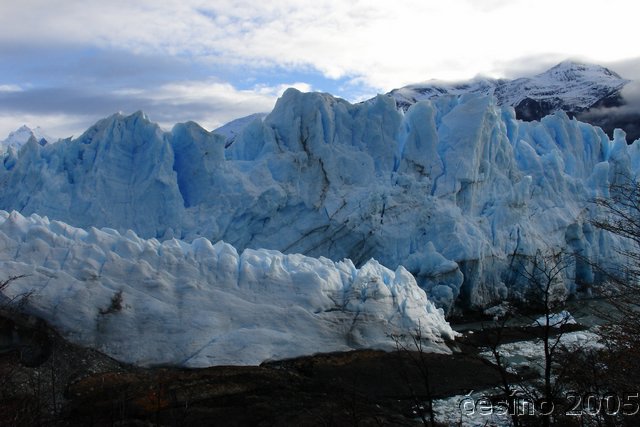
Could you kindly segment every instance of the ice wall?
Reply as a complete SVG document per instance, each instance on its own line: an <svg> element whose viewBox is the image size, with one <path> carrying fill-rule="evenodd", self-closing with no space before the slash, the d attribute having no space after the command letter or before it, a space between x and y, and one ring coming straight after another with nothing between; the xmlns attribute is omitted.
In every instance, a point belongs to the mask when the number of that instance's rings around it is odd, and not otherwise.
<svg viewBox="0 0 640 427"><path fill-rule="evenodd" d="M513 256L528 257L540 249L574 249L595 259L606 257L615 262L614 240L588 225L595 212L593 197L607 194L609 185L623 175L635 177L639 165L638 142L628 147L621 132L611 142L600 129L570 119L562 112L537 122L517 122L512 108L497 106L494 98L472 95L446 96L414 104L403 115L391 97L383 96L355 105L326 94L299 92L293 88L285 92L268 117L250 122L226 150L224 137L213 135L193 123L177 125L171 132L163 133L140 113L127 117L116 115L102 121L75 140L44 147L27 144L17 154L5 156L1 176L0 208L49 216L77 226L107 226L123 232L131 228L142 237L224 240L240 250L263 248L337 260L348 258L360 266L372 257L393 268L404 264L432 298L448 311L453 307L483 307L503 299L513 291L509 268ZM567 274L567 285L571 291L577 274L588 282L593 275L585 265Z"/></svg>
<svg viewBox="0 0 640 427"><path fill-rule="evenodd" d="M364 348L394 349L392 336L409 335L419 330L425 339L426 348L438 352L448 352L444 340L455 336L441 311L431 303L410 274L402 266L392 271L371 260L358 269L348 260L337 262L324 258L316 259L297 254L285 255L276 251L247 249L240 254L229 244L199 238L190 243L174 239L163 241L141 239L132 230L123 235L112 229L81 229L35 215L24 217L20 213L0 211L0 266L5 277L27 275L12 282L6 291L7 298L31 291L27 307L51 323L72 341L97 348L120 360L146 366L162 364L196 367L226 364L258 364L267 359L278 359L316 353Z"/></svg>

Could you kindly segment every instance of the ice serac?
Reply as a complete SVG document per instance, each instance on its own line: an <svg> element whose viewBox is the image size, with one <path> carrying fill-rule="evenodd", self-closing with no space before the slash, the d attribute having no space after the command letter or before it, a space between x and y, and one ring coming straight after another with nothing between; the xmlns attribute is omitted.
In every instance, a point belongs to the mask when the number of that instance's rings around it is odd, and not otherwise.
<svg viewBox="0 0 640 427"><path fill-rule="evenodd" d="M204 203L211 197L211 192L217 192L212 186L215 182L215 176L223 166L225 141L221 136L210 133L195 123L190 122L179 124L174 127L170 135L170 139L174 154L173 167L177 174L177 183L186 208Z"/></svg>
<svg viewBox="0 0 640 427"><path fill-rule="evenodd" d="M228 147L233 144L238 136L248 125L257 120L261 121L268 113L255 113L250 115L233 120L213 130L214 133L225 137L225 147Z"/></svg>
<svg viewBox="0 0 640 427"><path fill-rule="evenodd" d="M78 139L43 147L28 144L18 152L5 155L0 178L6 185L0 195L0 208L43 215L81 227L106 226L123 233L130 228L143 238L225 241L240 250L260 248L335 260L350 259L359 267L372 258L393 269L404 265L430 297L449 314L457 308L482 308L523 292L522 283L513 282L513 266L541 251L567 249L597 261L622 262L613 245L620 243L589 224L598 211L592 198L608 194L610 184L624 176L636 177L640 163L638 143L628 145L619 131L612 142L603 131L558 112L537 122L518 121L513 107L501 106L494 96L471 94L441 96L415 103L404 112L397 110L395 99L384 95L356 105L328 95L287 89L267 118L251 121L225 150L225 138L210 133L193 123L181 124L165 134L141 115L114 116L99 123ZM570 292L591 285L597 276L579 257L567 271L566 283Z"/></svg>
<svg viewBox="0 0 640 427"><path fill-rule="evenodd" d="M227 243L198 238L189 243L174 239L163 241L142 239L131 231L121 234L112 229L81 229L35 215L24 217L20 213L0 211L0 265L4 275L27 275L12 282L6 292L8 298L32 291L27 308L51 323L73 342L97 348L120 360L146 366L165 364L194 367L228 364L258 364L267 359L278 359L323 352L368 348L394 349L393 337L421 331L427 349L438 352L448 352L444 340L455 336L441 311L431 303L410 274L401 266L393 272L372 259L358 269L348 260L337 262L324 258L311 258L297 254L285 255L276 251L247 249L240 253Z"/></svg>
<svg viewBox="0 0 640 427"><path fill-rule="evenodd" d="M139 112L127 117L117 114L98 122L78 138L42 147L32 141L24 145L17 154L17 158L5 162L4 187L0 195L1 204L20 210L23 214L42 213L82 227L103 226L124 227L134 229L143 235L164 236L173 234L173 227L179 227L183 216L183 202L173 170L174 158L172 147L159 127Z"/></svg>

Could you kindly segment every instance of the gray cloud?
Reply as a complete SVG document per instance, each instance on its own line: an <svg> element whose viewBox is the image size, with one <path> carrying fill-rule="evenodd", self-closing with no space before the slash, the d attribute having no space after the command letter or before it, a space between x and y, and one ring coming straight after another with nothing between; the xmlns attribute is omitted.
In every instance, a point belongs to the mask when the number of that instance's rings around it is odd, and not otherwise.
<svg viewBox="0 0 640 427"><path fill-rule="evenodd" d="M626 85L617 97L613 97L605 102L600 106L591 109L584 113L578 115L578 119L584 121L594 124L601 127L611 136L615 128L623 129L627 134L627 141L630 142L640 138L640 82L635 81Z"/></svg>
<svg viewBox="0 0 640 427"><path fill-rule="evenodd" d="M204 61L150 53L137 53L124 50L71 47L67 50L60 47L46 48L36 46L0 44L0 139L22 124L47 127L54 136L76 135L97 120L119 111L127 113L142 110L153 120L169 128L177 122L194 120L209 128L218 126L229 120L248 114L269 110L278 93L260 88L255 91L242 91L220 81L238 70ZM68 122L56 124L56 118Z"/></svg>
<svg viewBox="0 0 640 427"><path fill-rule="evenodd" d="M608 67L615 71L623 77L632 80L640 80L640 57L623 60L605 63L601 64Z"/></svg>
<svg viewBox="0 0 640 427"><path fill-rule="evenodd" d="M75 88L46 88L44 89L31 89L19 91L0 93L0 110L6 112L10 111L35 114L52 113L81 114L100 114L106 111L113 111L124 110L128 105L135 104L142 100L117 96L106 93L100 94L93 94L87 91Z"/></svg>
<svg viewBox="0 0 640 427"><path fill-rule="evenodd" d="M77 135L95 121L119 111L126 113L142 110L154 121L169 129L176 123L193 120L210 129L217 127L233 119L256 112L270 112L277 97L287 85L272 87L261 86L252 90L239 90L231 85L208 80L175 82L145 88L126 88L109 91L102 88L92 88L69 86L49 88L25 88L21 90L0 90L0 115L5 126L11 126L3 130L5 134L19 126L21 117L30 117L32 122L41 118L60 117L69 121L69 127L57 126L63 134L58 134L53 136ZM16 117L15 124L8 123L11 116ZM44 125L36 122L31 125Z"/></svg>
<svg viewBox="0 0 640 427"><path fill-rule="evenodd" d="M624 100L626 105L621 108L629 108L640 112L640 81L634 81L625 86L621 92L621 94Z"/></svg>
<svg viewBox="0 0 640 427"><path fill-rule="evenodd" d="M96 86L116 86L137 85L148 86L189 76L193 79L198 79L214 73L224 74L225 70L221 67L212 67L209 63L205 66L196 60L150 53L136 53L124 50L54 47L45 48L34 46L8 46L0 43L0 76L5 79L11 79L43 86L50 84L71 84L77 88Z"/></svg>
<svg viewBox="0 0 640 427"><path fill-rule="evenodd" d="M507 78L512 79L522 77L529 77L543 72L565 60L573 60L578 62L597 63L597 62L584 57L574 56L568 56L565 54L538 54L534 55L523 56L503 61L496 61L494 65L494 72L502 74Z"/></svg>

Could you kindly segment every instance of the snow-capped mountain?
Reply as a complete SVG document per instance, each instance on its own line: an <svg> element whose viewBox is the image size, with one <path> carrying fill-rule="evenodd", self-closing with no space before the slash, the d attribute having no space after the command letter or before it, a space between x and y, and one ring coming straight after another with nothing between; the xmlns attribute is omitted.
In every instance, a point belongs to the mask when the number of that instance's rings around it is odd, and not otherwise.
<svg viewBox="0 0 640 427"><path fill-rule="evenodd" d="M39 127L32 129L25 125L10 133L6 139L0 141L0 153L8 151L9 147L15 149L16 151L30 139L34 138L37 143L43 146L56 141L53 137L49 136Z"/></svg>
<svg viewBox="0 0 640 427"><path fill-rule="evenodd" d="M468 82L458 83L446 83L434 81L411 85L391 91L389 94L396 100L399 107L405 110L415 102L444 95L478 94L495 96L499 105L511 106L515 108L517 118L525 120L538 120L555 111L561 110L571 115L587 110L602 100L619 92L629 81L622 78L614 72L602 66L565 61L538 75L513 80L478 78Z"/></svg>

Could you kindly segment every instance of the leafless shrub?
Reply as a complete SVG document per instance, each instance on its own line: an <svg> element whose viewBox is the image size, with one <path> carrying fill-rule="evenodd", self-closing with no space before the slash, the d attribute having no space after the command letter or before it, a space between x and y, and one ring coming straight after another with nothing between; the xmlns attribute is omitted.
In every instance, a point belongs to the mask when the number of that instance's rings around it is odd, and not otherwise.
<svg viewBox="0 0 640 427"><path fill-rule="evenodd" d="M7 297L5 294L6 289L10 286L11 283L22 278L30 276L25 274L20 275L11 276L4 280L0 282L0 296L4 297L0 301L0 309L6 310L9 309L20 309L27 303L29 298L33 293L33 291L29 291L20 293L12 297Z"/></svg>

